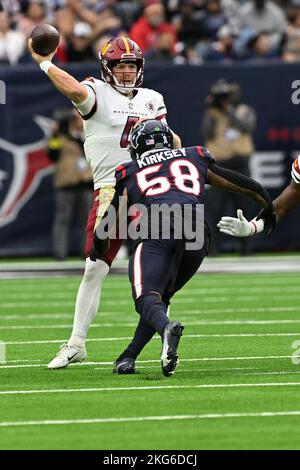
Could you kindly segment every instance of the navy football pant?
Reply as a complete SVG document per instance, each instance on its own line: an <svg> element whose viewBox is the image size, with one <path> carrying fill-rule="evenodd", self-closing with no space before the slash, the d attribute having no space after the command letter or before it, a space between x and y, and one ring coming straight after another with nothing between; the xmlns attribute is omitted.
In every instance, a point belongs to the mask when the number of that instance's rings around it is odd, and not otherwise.
<svg viewBox="0 0 300 470"><path fill-rule="evenodd" d="M206 240L202 249L185 251L185 240L145 240L138 245L130 259L129 266L129 276L132 288L132 294L135 301L141 296L151 292L158 292L167 306L171 297L186 284L191 277L196 273L208 251L208 241Z"/></svg>
<svg viewBox="0 0 300 470"><path fill-rule="evenodd" d="M141 303L143 298L151 292L158 292L161 296L166 308L169 304L171 297L187 283L192 276L196 273L204 258L208 253L210 242L210 233L206 229L204 246L201 250L189 251L184 251L184 242L179 240L170 241L166 240L146 240L137 247L130 260L129 267L129 275L137 311L141 313ZM126 357L137 357L145 345L148 343L155 333L155 329L149 325L141 315L139 323L132 341L118 359Z"/></svg>

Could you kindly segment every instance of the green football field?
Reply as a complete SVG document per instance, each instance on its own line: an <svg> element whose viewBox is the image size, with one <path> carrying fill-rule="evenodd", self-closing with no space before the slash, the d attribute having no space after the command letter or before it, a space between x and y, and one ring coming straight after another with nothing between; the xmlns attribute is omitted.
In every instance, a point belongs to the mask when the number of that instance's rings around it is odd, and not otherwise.
<svg viewBox="0 0 300 470"><path fill-rule="evenodd" d="M68 338L72 323L74 303L80 277L0 280L1 309L0 314L0 350L6 348L6 362L0 365L0 449L7 449L219 449L300 449L300 363L300 308L299 274L204 274L198 275L174 298L171 310L171 318L180 320L186 325L179 350L180 364L174 377L163 378L160 368L161 339L156 336L141 355L137 364L139 373L131 377L112 375L112 363L131 338L138 319L133 307L127 276L110 276L104 283L101 311L91 328L87 345L89 357L87 363L73 365L64 370L48 371L46 366L61 344Z"/></svg>

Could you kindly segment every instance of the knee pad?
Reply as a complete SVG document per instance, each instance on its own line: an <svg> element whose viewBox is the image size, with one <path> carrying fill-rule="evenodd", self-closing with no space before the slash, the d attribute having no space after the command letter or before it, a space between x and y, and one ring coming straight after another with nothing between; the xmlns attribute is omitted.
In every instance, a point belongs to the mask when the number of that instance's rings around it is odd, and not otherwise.
<svg viewBox="0 0 300 470"><path fill-rule="evenodd" d="M92 261L88 258L86 260L84 276L83 277L83 281L87 283L93 281L102 282L107 275L109 271L109 267L104 261L100 260Z"/></svg>
<svg viewBox="0 0 300 470"><path fill-rule="evenodd" d="M144 309L156 303L161 303L160 295L157 293L151 292L153 293L149 293L143 294L135 301L136 310L141 316L143 313Z"/></svg>

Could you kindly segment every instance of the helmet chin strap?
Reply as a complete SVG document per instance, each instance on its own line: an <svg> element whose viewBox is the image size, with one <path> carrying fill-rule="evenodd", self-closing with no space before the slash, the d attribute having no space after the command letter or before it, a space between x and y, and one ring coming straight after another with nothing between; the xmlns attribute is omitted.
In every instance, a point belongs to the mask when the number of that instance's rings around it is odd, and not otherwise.
<svg viewBox="0 0 300 470"><path fill-rule="evenodd" d="M114 83L113 86L120 92L124 94L129 94L133 92L136 87L135 86L136 81L135 79L135 83L132 85L125 87L121 85L113 74L112 75Z"/></svg>

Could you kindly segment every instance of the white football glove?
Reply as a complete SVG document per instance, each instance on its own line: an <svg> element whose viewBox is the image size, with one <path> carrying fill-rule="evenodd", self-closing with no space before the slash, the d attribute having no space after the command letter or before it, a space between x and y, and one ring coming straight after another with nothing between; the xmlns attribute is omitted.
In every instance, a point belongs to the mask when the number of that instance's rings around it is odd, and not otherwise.
<svg viewBox="0 0 300 470"><path fill-rule="evenodd" d="M220 231L221 232L231 236L238 237L248 237L253 235L256 231L255 224L249 221L245 218L241 209L237 209L237 218L223 216L217 225Z"/></svg>

